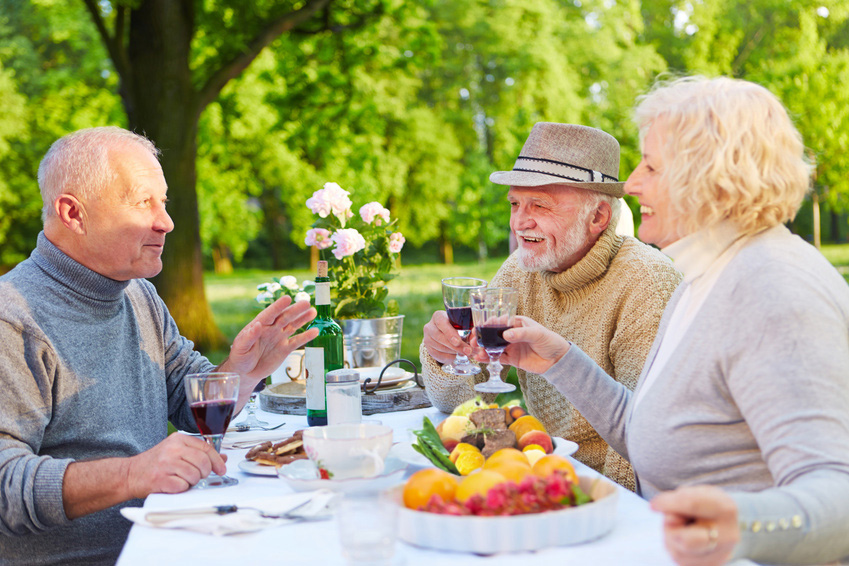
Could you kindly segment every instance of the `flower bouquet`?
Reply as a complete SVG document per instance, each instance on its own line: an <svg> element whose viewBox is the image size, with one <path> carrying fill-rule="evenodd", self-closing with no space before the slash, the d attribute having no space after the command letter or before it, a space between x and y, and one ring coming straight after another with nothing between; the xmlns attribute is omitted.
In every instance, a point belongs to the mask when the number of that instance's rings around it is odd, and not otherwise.
<svg viewBox="0 0 849 566"><path fill-rule="evenodd" d="M326 183L322 189L316 191L306 202L306 206L319 217L306 233L305 244L318 247L322 259L327 260L332 284L334 318L344 319L359 318L376 318L398 315L397 301L387 300L388 290L386 284L397 276L396 261L405 241L402 233L392 230L398 220L391 220L389 210L377 202L370 202L359 208L359 213L356 217L351 210L352 202L349 197L350 193L335 183Z"/></svg>

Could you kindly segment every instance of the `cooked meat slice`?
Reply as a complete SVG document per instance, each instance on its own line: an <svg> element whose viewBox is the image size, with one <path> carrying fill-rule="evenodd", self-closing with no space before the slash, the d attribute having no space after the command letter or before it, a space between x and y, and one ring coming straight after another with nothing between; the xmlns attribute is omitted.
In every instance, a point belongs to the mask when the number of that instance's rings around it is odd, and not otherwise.
<svg viewBox="0 0 849 566"><path fill-rule="evenodd" d="M517 442L515 434L509 430L497 430L485 435L484 447L481 450L482 454L487 458L497 451L503 448L516 447Z"/></svg>
<svg viewBox="0 0 849 566"><path fill-rule="evenodd" d="M486 428L494 430L503 430L507 428L506 419L506 415L505 410L498 408L492 409L483 409L476 411L470 415L470 419L478 429L482 428Z"/></svg>

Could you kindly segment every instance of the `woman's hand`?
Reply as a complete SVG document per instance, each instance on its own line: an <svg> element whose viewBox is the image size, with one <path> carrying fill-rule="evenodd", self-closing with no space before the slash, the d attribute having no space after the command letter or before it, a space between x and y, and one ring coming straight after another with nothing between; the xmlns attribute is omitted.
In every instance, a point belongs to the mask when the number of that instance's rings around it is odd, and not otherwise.
<svg viewBox="0 0 849 566"><path fill-rule="evenodd" d="M733 499L721 489L713 486L681 487L673 491L663 493L652 499L650 505L653 510L664 513L664 532L665 546L674 560L682 566L716 566L726 564L740 538L737 507Z"/></svg>
<svg viewBox="0 0 849 566"><path fill-rule="evenodd" d="M516 367L535 374L541 374L545 372L569 350L570 344L561 336L547 329L532 319L522 316L516 316L513 328L504 332L504 338L510 343L502 355L501 360L502 364Z"/></svg>

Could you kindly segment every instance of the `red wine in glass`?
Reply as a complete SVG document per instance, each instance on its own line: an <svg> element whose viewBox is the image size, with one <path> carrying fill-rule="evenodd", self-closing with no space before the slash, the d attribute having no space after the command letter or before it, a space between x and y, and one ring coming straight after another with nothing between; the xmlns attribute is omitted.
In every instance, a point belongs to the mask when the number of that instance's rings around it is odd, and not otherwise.
<svg viewBox="0 0 849 566"><path fill-rule="evenodd" d="M442 279L443 302L445 306L448 320L463 341L467 341L473 327L473 318L471 310L471 291L486 288L486 281L481 279L464 277L453 277ZM453 361L442 366L442 370L446 373L454 375L475 375L481 371L477 365L470 362L467 356L457 353Z"/></svg>
<svg viewBox="0 0 849 566"><path fill-rule="evenodd" d="M503 336L504 332L510 328L509 326L501 326L494 325L490 326L482 326L476 327L478 342L487 352L492 351L502 351L507 347L508 343Z"/></svg>
<svg viewBox="0 0 849 566"><path fill-rule="evenodd" d="M473 328L471 306L465 307L450 307L446 306L446 311L450 322L455 330L469 331Z"/></svg>
<svg viewBox="0 0 849 566"><path fill-rule="evenodd" d="M227 372L209 372L185 375L184 382L186 399L199 431L206 442L219 452L222 440L232 417L239 394L240 377L237 373ZM238 483L237 479L210 473L208 477L201 479L192 489L202 489L234 485Z"/></svg>
<svg viewBox="0 0 849 566"><path fill-rule="evenodd" d="M500 374L503 367L499 360L508 343L504 338L504 332L512 327L516 313L518 301L518 291L510 288L488 288L475 290L471 294L471 303L474 325L478 338L478 343L484 348L490 359L487 369L490 377L486 382L474 384L474 390L489 393L503 393L515 390L515 386L505 382L501 379Z"/></svg>
<svg viewBox="0 0 849 566"><path fill-rule="evenodd" d="M208 401L203 401L191 404L190 407L201 435L220 435L224 434L231 420L235 407L235 401L229 400L212 400Z"/></svg>

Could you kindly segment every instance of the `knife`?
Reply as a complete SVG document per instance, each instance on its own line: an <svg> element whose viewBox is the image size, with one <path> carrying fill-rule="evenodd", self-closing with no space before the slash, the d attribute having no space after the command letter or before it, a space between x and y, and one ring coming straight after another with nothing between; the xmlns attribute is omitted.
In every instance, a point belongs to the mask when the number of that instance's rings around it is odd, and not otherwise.
<svg viewBox="0 0 849 566"><path fill-rule="evenodd" d="M150 512L145 515L145 520L154 525L159 525L176 520L196 518L196 517L206 515L221 515L232 514L240 510L245 510L256 511L262 517L276 519L283 518L287 519L310 520L313 518L295 514L293 512L307 505L312 499L308 499L282 513L267 513L260 509L249 507L239 507L235 505L226 505L174 510L154 512ZM316 520L321 520L317 515Z"/></svg>
<svg viewBox="0 0 849 566"><path fill-rule="evenodd" d="M176 520L189 519L204 515L224 515L234 513L238 511L237 505L223 505L221 506L216 506L155 512L150 512L145 515L145 520L152 524L159 525Z"/></svg>

